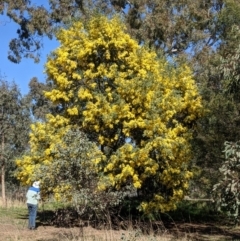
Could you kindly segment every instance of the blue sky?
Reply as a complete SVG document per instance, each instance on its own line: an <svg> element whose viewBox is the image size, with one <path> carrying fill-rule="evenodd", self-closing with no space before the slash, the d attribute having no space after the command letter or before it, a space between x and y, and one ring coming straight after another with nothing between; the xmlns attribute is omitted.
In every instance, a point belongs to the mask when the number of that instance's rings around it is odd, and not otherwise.
<svg viewBox="0 0 240 241"><path fill-rule="evenodd" d="M16 33L18 26L12 21L4 15L0 15L0 33L1 37L0 44L0 76L4 77L4 80L11 82L15 82L19 87L23 95L28 93L29 89L28 84L32 77L37 77L40 82L45 82L44 67L48 54L58 46L57 41L51 41L44 37L44 45L41 51L41 58L40 62L36 64L32 59L23 59L19 64L15 64L9 61L7 57L9 49L9 43L11 39L17 37L17 33Z"/></svg>

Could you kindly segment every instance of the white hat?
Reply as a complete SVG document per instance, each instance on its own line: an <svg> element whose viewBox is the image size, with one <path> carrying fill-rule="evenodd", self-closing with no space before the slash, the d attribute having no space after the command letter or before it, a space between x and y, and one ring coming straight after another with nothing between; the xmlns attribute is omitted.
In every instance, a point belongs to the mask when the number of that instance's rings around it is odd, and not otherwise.
<svg viewBox="0 0 240 241"><path fill-rule="evenodd" d="M40 182L41 181L35 181L32 186L36 188L39 188Z"/></svg>

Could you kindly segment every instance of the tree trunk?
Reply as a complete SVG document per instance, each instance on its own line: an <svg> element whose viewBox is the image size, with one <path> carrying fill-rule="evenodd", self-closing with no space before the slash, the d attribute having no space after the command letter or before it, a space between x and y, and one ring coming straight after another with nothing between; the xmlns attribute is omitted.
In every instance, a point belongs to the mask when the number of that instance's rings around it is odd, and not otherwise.
<svg viewBox="0 0 240 241"><path fill-rule="evenodd" d="M6 202L5 187L5 162L3 152L4 154L4 133L2 136L2 153L1 158L2 162L1 173L2 191L2 198L3 206L6 206Z"/></svg>

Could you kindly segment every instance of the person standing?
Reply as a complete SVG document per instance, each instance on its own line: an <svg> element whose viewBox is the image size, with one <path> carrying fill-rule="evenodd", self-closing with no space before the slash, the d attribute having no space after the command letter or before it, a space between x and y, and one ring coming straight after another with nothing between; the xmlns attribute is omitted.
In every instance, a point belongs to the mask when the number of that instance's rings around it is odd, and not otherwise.
<svg viewBox="0 0 240 241"><path fill-rule="evenodd" d="M31 231L32 230L36 229L36 219L38 206L38 202L40 199L40 181L35 181L32 186L28 189L26 196L27 200L27 204L29 217L29 222L28 227Z"/></svg>

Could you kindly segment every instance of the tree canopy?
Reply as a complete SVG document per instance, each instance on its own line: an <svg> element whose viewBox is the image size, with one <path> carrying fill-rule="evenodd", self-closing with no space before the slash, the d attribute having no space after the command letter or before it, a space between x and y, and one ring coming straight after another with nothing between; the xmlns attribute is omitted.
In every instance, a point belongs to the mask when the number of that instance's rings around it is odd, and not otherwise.
<svg viewBox="0 0 240 241"><path fill-rule="evenodd" d="M134 187L137 192L139 203L139 208L146 213L154 211L165 211L174 209L177 202L182 199L188 188L188 183L192 175L188 168L188 163L191 157L190 143L191 135L191 128L196 120L201 116L202 110L201 98L191 72L187 65L179 65L175 67L144 45L140 45L126 33L126 28L118 17L110 19L99 15L87 22L81 21L75 21L69 28L58 30L57 37L61 46L51 53L46 64L47 82L51 83L52 89L45 92L45 96L61 109L59 114L49 114L45 122L33 124L30 143L31 147L30 153L16 162L20 168L18 177L23 183L28 184L35 178L33 174L43 163L51 166L54 161L52 154L55 147L62 139L68 128L74 126L87 134L88 138L100 148L101 158L89 158L95 165L99 178L98 188L103 191L108 189L119 190L128 186Z"/></svg>

